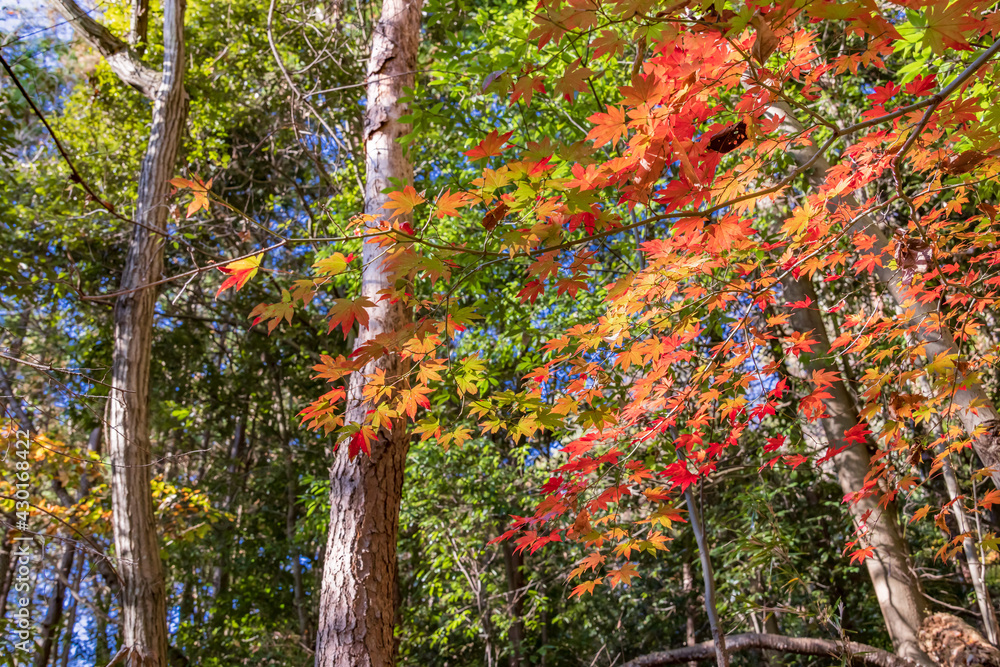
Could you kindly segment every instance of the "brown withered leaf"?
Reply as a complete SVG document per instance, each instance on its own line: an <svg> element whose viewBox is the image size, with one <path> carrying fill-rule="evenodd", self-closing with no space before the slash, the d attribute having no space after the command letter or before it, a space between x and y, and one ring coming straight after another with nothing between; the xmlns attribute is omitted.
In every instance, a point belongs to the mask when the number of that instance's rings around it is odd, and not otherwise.
<svg viewBox="0 0 1000 667"><path fill-rule="evenodd" d="M506 203L501 203L483 217L482 226L489 231L492 231L502 219L506 216L509 209Z"/></svg>
<svg viewBox="0 0 1000 667"><path fill-rule="evenodd" d="M996 207L990 204L984 202L978 205L979 210L983 212L989 217L991 222L996 222L997 211Z"/></svg>
<svg viewBox="0 0 1000 667"><path fill-rule="evenodd" d="M712 137L707 147L709 150L725 154L734 150L744 143L748 139L747 130L747 126L745 120L728 127Z"/></svg>
<svg viewBox="0 0 1000 667"><path fill-rule="evenodd" d="M902 282L907 285L911 284L915 275L924 273L928 270L933 259L933 248L926 242L921 239L910 237L901 229L896 229L893 235L893 256L902 276Z"/></svg>
<svg viewBox="0 0 1000 667"><path fill-rule="evenodd" d="M972 171L983 162L989 158L989 155L973 150L968 150L956 155L949 156L941 162L941 168L944 173L952 175L958 175L967 173Z"/></svg>
<svg viewBox="0 0 1000 667"><path fill-rule="evenodd" d="M924 396L917 394L892 394L888 406L888 410L891 417L895 420L904 419L911 416L914 408L918 406L926 400Z"/></svg>
<svg viewBox="0 0 1000 667"><path fill-rule="evenodd" d="M751 49L751 56L759 63L763 65L770 56L778 47L779 40L761 13L757 10L750 21L756 30L756 39Z"/></svg>

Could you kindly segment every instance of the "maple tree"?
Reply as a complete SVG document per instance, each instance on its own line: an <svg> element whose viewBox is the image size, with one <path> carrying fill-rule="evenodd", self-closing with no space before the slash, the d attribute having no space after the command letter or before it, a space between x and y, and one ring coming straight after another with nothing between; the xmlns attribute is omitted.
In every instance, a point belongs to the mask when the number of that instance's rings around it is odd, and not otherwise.
<svg viewBox="0 0 1000 667"><path fill-rule="evenodd" d="M178 230L224 218L230 242L178 234L174 270L157 282L183 303L188 285L212 284L185 317L227 319L204 355L176 352L194 377L213 365L232 367L244 390L222 396L220 379L197 391L202 400L225 402L236 423L221 429L222 409L195 415L171 399L159 407L161 439L199 429L229 443L214 461L214 506L193 495L212 528L214 566L171 545L185 648L205 659L232 637L231 604L251 599L260 583L246 554L259 547L276 569L286 559L298 651L315 629L303 564L323 541L330 501L322 457L302 443L326 439L363 466L385 431L411 432L410 459L420 488L405 490L400 541L407 623L401 651L414 665L482 650L491 665L506 651L518 665L534 650L532 630L561 618L560 651L605 642L625 614L640 637L620 651L635 656L663 641L641 608L625 610L627 600L663 594L656 581L675 581L688 591L674 603L694 626L692 563L705 574L707 617L720 665L747 646L824 655L837 647L723 638L729 619L752 616L774 591L736 594L778 560L798 605L815 602L811 575L782 540L795 531L802 553L822 542L825 567L868 571L876 596L866 604L858 577L836 580L841 600L849 599L856 633L881 612L892 647L906 660L934 664L915 639L930 604L907 572L959 563L989 639L997 641L985 564L998 549L993 513L1000 476L1000 424L997 409L996 229L998 13L982 2L812 3L543 0L529 10L516 7L465 42L449 43L432 17L422 39L430 41L406 115L408 157L419 166L413 183L392 183L381 210L360 214L358 190L328 191L322 165L330 155L303 140L296 112L334 144L348 134L325 127L283 41L257 45L278 58L269 76L287 90L294 112L276 145L301 147L298 163L270 157L250 169L250 184L287 169L282 193L232 190L242 164L216 171L228 141L223 130L205 130L190 150L189 175L172 179ZM247 499L236 480L250 467L247 421L278 443L279 474L251 483ZM241 518L277 493L292 517L276 534L265 520ZM850 521L821 537L796 519L833 506ZM193 69L196 89L214 84L214 50ZM387 306L414 315L400 327L385 328L376 313ZM254 532L246 544L232 545L231 508ZM344 419L352 381L365 406L363 419ZM153 484L154 499L189 493L177 480ZM200 634L201 597L218 595L207 633ZM382 271L388 286L374 295L362 287L367 272ZM165 372L175 396L195 386L183 373ZM273 138L263 130L248 141L244 162ZM161 536L172 543L187 527L170 516ZM329 197L329 234L312 203ZM296 412L315 436L293 435ZM785 616L785 633L813 629ZM103 272L89 268L81 278L99 286ZM351 133L369 133L355 108ZM255 344L231 343L248 326ZM281 18L270 3L266 33ZM787 506L782 519L774 516L775 496ZM104 538L95 521L75 524ZM193 259L210 242L211 262ZM824 599L817 617L836 617ZM287 553L269 551L279 534ZM436 71L446 56L457 69Z"/></svg>
<svg viewBox="0 0 1000 667"><path fill-rule="evenodd" d="M993 320L996 278L990 179L996 174L997 128L991 116L995 54L996 16L980 3L909 6L747 3L731 7L542 1L534 21L538 56L487 80L488 88L527 108L551 87L569 103L588 93L602 101L584 145L493 130L465 155L474 162L487 161L479 177L469 179L462 202L483 207L484 238L392 224L399 212L439 219L462 216L450 192L435 203L410 187L390 195L393 214L381 227L397 286L382 297L405 302L417 315L412 326L381 335L349 356L328 360L316 369L335 383L385 353L409 359L413 370L394 387L368 375L371 427L405 420L447 445L448 431L431 417L420 419L412 393L426 394L448 372L486 433L507 432L515 441L579 433L563 441L567 460L555 469L533 514L516 518L504 536L528 553L573 538L607 556L571 572L571 579L593 572L573 593L592 593L603 580L613 587L635 576L631 550L665 550L665 539L650 520L678 502L677 494L711 473L747 431L767 427L798 364L811 370L798 405L803 420L824 420L830 447L816 462L839 461L849 446L876 451L865 483L845 494L857 511L858 535L849 545L852 562L873 558L878 507L914 490L908 462L927 445L924 422L940 430L929 446L942 448L931 472L947 464L947 456L971 445L984 466L975 477L1000 479L999 415L978 379L996 360L995 348L976 343L976 334ZM544 362L526 374L518 390L480 395L468 369L479 356L449 359L436 352L478 317L489 327L489 314L459 308L455 296L466 276L491 262L509 261L525 267L524 301L533 302L548 289L571 298L594 281L594 243L639 231L640 267L605 287L606 311L595 320L575 325L546 343ZM875 81L859 119L846 122L829 111L842 79L862 73ZM329 394L303 413L312 428L340 428ZM843 24L846 49L827 58L816 25ZM641 37L630 77L622 84L616 58L631 36ZM798 453L771 457L764 465L800 466L812 458ZM836 397L837 410L858 400L849 422L828 419ZM646 453L665 438L676 451L651 458ZM854 397L845 392L838 367L853 376ZM858 298L866 284L890 297ZM624 499L642 494L649 504L633 508ZM338 308L330 324L348 330ZM595 51L572 59L588 43ZM827 327L841 331L827 343Z"/></svg>

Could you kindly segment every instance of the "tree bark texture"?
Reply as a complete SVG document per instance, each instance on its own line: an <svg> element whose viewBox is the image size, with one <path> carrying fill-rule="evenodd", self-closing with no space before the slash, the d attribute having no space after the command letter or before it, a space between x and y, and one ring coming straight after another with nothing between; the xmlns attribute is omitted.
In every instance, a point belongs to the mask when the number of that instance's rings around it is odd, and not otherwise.
<svg viewBox="0 0 1000 667"><path fill-rule="evenodd" d="M940 667L1000 667L1000 650L993 646L974 628L954 615L946 613L936 613L926 619L920 631L921 646Z"/></svg>
<svg viewBox="0 0 1000 667"><path fill-rule="evenodd" d="M932 664L919 647L917 635L925 613L924 599L898 524L896 505L890 502L884 511L879 507L877 495L866 495L849 504L849 510L855 522L865 534L865 541L875 549L875 554L864 560L889 633L897 651L900 655L926 665ZM866 444L846 441L843 434L858 424L857 409L843 382L838 379L827 390L830 395L824 402L826 415L821 421L829 447L847 448L834 458L838 480L845 495L858 493L865 489L870 460ZM805 276L797 280L788 275L783 281L784 297L789 303L810 299L810 306L793 310L790 321L794 330L805 333L812 331L811 338L817 341L811 354L802 358L802 365L810 372L819 370L836 371L836 367L829 361L829 341L821 315L817 309L818 297L811 282Z"/></svg>
<svg viewBox="0 0 1000 667"><path fill-rule="evenodd" d="M511 622L508 634L511 650L508 663L509 667L522 667L522 646L525 636L525 626L523 618L524 604L524 554L515 550L514 545L509 542L505 541L502 546L508 592L508 606Z"/></svg>
<svg viewBox="0 0 1000 667"><path fill-rule="evenodd" d="M316 655L316 667L381 667L393 664L396 648L393 634L397 610L396 540L405 461L409 442L404 427L380 430L368 456L362 454L352 461L346 445L337 449L331 467L330 524L324 561ZM381 17L373 32L366 82L366 108L363 135L366 159L365 212L381 219L387 213L382 207L389 199L381 192L390 186L390 177L412 184L412 168L397 140L410 129L398 119L407 112L400 100L406 87L414 86L422 0L384 0ZM381 297L391 287L384 261L387 249L371 241L363 248L362 294L376 304L369 312L369 327L360 329L355 348L383 333L395 331L406 325L410 316L402 304ZM364 376L382 368L389 382L405 373L405 364L395 355L386 355L368 364L361 372L352 374L348 392L346 422L361 423L370 407L362 398Z"/></svg>
<svg viewBox="0 0 1000 667"><path fill-rule="evenodd" d="M779 652L803 655L828 656L838 660L845 659L850 665L870 667L918 667L918 663L886 651L855 642L843 642L824 639L790 637L779 635L749 633L726 637L727 650L734 652L756 649L767 649ZM715 653L714 641L706 641L691 647L668 650L644 655L626 663L623 667L651 667L676 664L690 661L711 659Z"/></svg>
<svg viewBox="0 0 1000 667"><path fill-rule="evenodd" d="M111 481L114 541L122 587L121 643L127 654L127 662L134 667L161 667L167 665L167 633L164 578L155 523L150 484L149 377L156 289L144 287L158 279L162 271L169 185L186 118L186 95L183 85L184 61L184 0L165 0L163 7L163 71L153 96L152 127L138 182L134 229L122 275L121 291L114 308L114 346L112 356L111 388L106 416L106 440L111 461ZM89 28L83 28L85 38L93 43ZM62 8L71 0L58 0ZM112 65L111 57L98 47ZM79 21L73 25L80 31Z"/></svg>

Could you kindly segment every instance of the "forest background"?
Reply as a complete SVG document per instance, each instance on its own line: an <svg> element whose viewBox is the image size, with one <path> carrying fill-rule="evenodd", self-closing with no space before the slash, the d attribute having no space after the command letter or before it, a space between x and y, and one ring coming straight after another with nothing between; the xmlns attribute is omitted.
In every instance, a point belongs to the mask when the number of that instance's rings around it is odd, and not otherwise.
<svg viewBox="0 0 1000 667"><path fill-rule="evenodd" d="M0 109L0 400L4 405L0 614L7 665L270 665L614 665L849 662L894 667L1000 664L993 597L1000 586L1000 433L997 360L997 60L1000 15L987 0L716 2L639 0L510 2L140 1L89 6L54 0L50 6L11 8L2 21Z"/></svg>

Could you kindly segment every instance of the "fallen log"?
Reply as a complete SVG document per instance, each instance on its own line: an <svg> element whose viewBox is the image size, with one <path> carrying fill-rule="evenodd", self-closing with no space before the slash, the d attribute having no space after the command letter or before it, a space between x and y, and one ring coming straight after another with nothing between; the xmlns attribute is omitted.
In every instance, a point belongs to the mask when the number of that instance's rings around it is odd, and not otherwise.
<svg viewBox="0 0 1000 667"><path fill-rule="evenodd" d="M916 662L887 651L856 642L811 638L800 638L769 634L748 633L728 636L725 640L727 651L736 652L754 649L764 649L787 653L818 656L827 656L838 659L846 659L847 663L860 667L918 667ZM713 641L707 641L691 646L651 653L629 661L622 667L651 667L714 658L715 650Z"/></svg>
<svg viewBox="0 0 1000 667"><path fill-rule="evenodd" d="M973 627L961 619L951 614L943 613L936 613L924 619L918 634L920 648L941 667L1000 667L1000 650L993 646Z"/></svg>

